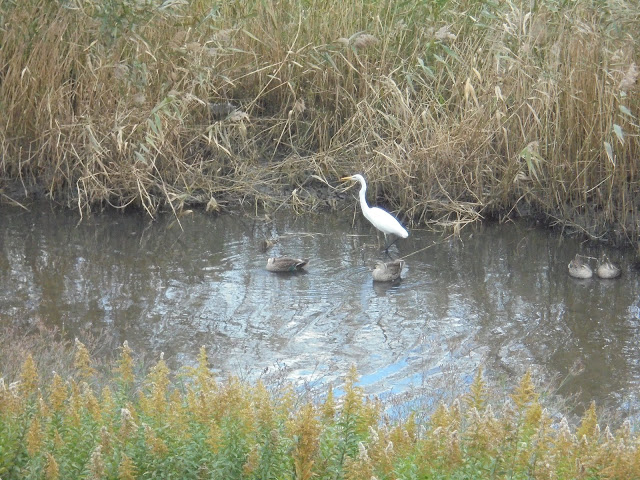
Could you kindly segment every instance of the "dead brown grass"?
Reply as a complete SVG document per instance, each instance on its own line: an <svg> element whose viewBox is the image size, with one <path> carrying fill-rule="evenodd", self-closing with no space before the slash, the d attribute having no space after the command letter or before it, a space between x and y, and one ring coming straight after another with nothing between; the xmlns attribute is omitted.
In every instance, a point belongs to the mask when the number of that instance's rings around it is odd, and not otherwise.
<svg viewBox="0 0 640 480"><path fill-rule="evenodd" d="M638 4L626 1L607 2L604 9L583 0L562 5L554 1L530 2L341 2L225 2L216 7L205 1L152 3L136 0L50 2L46 0L2 3L0 39L0 147L0 177L39 182L54 200L65 202L85 213L99 206L136 206L153 215L161 208L178 212L192 204L223 206L230 200L271 208L287 203L302 211L327 205L311 191L335 185L342 174L364 172L376 197L415 225L436 224L457 228L489 216L542 215L555 224L571 227L590 237L633 242L640 233L638 151Z"/></svg>

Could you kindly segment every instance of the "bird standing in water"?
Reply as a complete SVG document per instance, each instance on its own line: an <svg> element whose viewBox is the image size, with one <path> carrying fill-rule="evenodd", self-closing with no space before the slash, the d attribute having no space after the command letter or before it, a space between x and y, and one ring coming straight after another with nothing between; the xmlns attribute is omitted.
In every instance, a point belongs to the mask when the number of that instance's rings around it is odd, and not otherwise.
<svg viewBox="0 0 640 480"><path fill-rule="evenodd" d="M388 244L388 235L394 235L403 238L407 238L409 234L405 228L390 213L379 207L369 207L366 200L366 192L367 186L364 177L358 173L354 175L341 178L341 181L346 181L348 180L360 182L361 188L359 194L360 203L363 214L367 220L383 233L385 238L385 250L387 253L389 248L397 239Z"/></svg>

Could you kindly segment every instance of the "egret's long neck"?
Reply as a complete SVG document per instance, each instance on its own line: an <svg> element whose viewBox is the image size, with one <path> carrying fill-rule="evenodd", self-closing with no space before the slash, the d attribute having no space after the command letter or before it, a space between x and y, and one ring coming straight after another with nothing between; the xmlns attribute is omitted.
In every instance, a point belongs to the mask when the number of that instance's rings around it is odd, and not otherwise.
<svg viewBox="0 0 640 480"><path fill-rule="evenodd" d="M369 207L366 200L366 188L367 190L366 184L361 183L361 188L359 192L359 196L361 205L363 212L367 212L369 208Z"/></svg>

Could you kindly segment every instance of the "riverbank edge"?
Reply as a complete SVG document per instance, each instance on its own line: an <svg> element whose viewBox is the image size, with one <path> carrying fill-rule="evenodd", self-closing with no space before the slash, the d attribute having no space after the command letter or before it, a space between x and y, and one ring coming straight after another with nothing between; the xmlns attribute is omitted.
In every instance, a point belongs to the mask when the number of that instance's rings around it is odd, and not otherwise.
<svg viewBox="0 0 640 480"><path fill-rule="evenodd" d="M310 177L302 186L286 185L286 177L276 182L281 186L278 191L270 190L266 196L254 197L227 192L218 197L202 195L198 198L194 196L189 203L183 202L176 207L171 205L158 209L157 214L181 215L190 208L204 209L213 213L230 213L244 209L259 209L267 212L284 208L291 210L297 214L328 213L333 211L352 209L356 189L350 194L336 177L333 184ZM425 227L447 234L459 235L465 226L486 221L498 221L523 220L539 227L557 231L565 235L616 248L633 248L636 252L640 263L640 244L628 236L627 231L610 224L605 229L592 220L598 215L595 211L573 212L572 218L562 218L562 212L551 213L542 211L526 204L505 209L487 211L485 216L479 213L471 218L460 218L458 222L433 218L426 221ZM141 212L146 210L138 205L130 205L124 208L102 203L81 208L77 198L64 192L53 193L40 181L0 177L0 205L13 206L27 210L32 202L49 202L56 206L78 212L78 216L97 214L104 209ZM398 217L412 227L416 226L400 212L396 212ZM378 205L384 206L384 199L380 197Z"/></svg>

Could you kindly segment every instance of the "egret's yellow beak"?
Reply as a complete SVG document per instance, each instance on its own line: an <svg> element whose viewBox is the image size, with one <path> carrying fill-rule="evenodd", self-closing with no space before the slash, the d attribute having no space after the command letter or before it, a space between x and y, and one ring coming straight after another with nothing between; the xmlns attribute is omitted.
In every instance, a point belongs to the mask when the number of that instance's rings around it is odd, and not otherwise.
<svg viewBox="0 0 640 480"><path fill-rule="evenodd" d="M353 180L351 176L346 176L348 177L344 177L340 178L340 181L343 182L349 180Z"/></svg>

